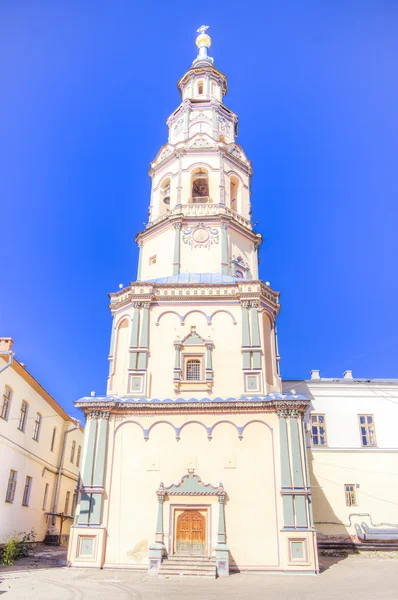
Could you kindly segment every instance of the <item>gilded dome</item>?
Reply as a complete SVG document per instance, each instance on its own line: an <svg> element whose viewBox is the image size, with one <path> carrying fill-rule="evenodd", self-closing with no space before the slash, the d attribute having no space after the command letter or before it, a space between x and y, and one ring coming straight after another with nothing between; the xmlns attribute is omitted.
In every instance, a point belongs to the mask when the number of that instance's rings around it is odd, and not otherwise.
<svg viewBox="0 0 398 600"><path fill-rule="evenodd" d="M210 36L204 33L199 34L196 39L196 44L198 48L203 47L207 47L208 49L211 45L211 40Z"/></svg>

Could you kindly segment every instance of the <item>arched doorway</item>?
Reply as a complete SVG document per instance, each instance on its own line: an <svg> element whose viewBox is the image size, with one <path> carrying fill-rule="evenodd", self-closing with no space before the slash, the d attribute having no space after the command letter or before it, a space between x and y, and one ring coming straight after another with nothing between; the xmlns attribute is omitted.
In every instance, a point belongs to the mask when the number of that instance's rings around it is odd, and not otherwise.
<svg viewBox="0 0 398 600"><path fill-rule="evenodd" d="M196 510L187 510L180 514L177 519L176 536L176 550L177 554L197 555L204 555L206 552L206 517Z"/></svg>

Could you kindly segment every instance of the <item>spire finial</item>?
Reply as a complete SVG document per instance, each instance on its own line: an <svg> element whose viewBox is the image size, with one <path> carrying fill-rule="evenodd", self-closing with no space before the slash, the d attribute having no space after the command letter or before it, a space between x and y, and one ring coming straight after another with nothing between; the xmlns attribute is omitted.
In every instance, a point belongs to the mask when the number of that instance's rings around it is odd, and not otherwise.
<svg viewBox="0 0 398 600"><path fill-rule="evenodd" d="M206 32L209 26L205 25L201 25L197 30L198 35L196 39L196 46L200 49L197 56L193 63L194 66L199 62L204 61L213 63L213 58L209 57L207 53L207 49L211 46L212 41L210 37Z"/></svg>

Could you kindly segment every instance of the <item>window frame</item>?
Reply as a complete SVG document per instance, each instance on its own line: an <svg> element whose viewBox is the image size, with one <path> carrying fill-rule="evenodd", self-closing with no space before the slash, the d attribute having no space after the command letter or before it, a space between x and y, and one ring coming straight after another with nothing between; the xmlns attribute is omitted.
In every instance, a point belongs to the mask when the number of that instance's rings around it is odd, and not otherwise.
<svg viewBox="0 0 398 600"><path fill-rule="evenodd" d="M358 498L356 490L356 484L344 484L345 499L346 505L346 506L350 507L354 506L358 506ZM348 488L352 488L353 489L348 489Z"/></svg>
<svg viewBox="0 0 398 600"><path fill-rule="evenodd" d="M13 393L13 389L10 386L6 385L4 386L3 397L3 402L0 414L0 418L5 419L3 420L8 421ZM9 395L6 394L6 391L8 391Z"/></svg>
<svg viewBox="0 0 398 600"><path fill-rule="evenodd" d="M20 410L20 414L19 423L17 428L22 432L25 432L26 426L27 417L29 404L26 400L22 400Z"/></svg>
<svg viewBox="0 0 398 600"><path fill-rule="evenodd" d="M377 440L375 428L375 424L374 415L369 413L362 413L358 415L358 419L360 438L362 448L377 448ZM369 440L369 443L364 444L364 436L366 440ZM365 418L365 423L361 423L361 418ZM370 427L373 427L373 433L369 432ZM365 428L365 434L362 433L362 428ZM372 419L371 423L368 422L368 418ZM373 436L374 443L371 443Z"/></svg>
<svg viewBox="0 0 398 600"><path fill-rule="evenodd" d="M184 368L183 373L184 377L183 381L189 383L199 383L205 381L204 372L204 355L200 354L183 354L183 361ZM188 379L187 374L188 374L187 370L189 361L199 361L199 371L200 379Z"/></svg>
<svg viewBox="0 0 398 600"><path fill-rule="evenodd" d="M204 80L200 79L197 83L197 95L204 95Z"/></svg>
<svg viewBox="0 0 398 600"><path fill-rule="evenodd" d="M309 415L310 431L311 447L319 448L320 447L328 447L327 426L326 421L326 417L325 413L319 413L311 412ZM319 442L321 436L324 437L325 441L323 444ZM314 434L313 432L313 427L316 427L318 433ZM318 437L318 443L314 443L314 436ZM323 417L324 420L322 424L319 421L319 417ZM319 428L323 426L324 432L322 435ZM317 417L317 421L313 423L312 417Z"/></svg>
<svg viewBox="0 0 398 600"><path fill-rule="evenodd" d="M74 462L74 458L76 449L76 442L77 441L73 440L71 446L70 461L73 465Z"/></svg>
<svg viewBox="0 0 398 600"><path fill-rule="evenodd" d="M27 507L29 507L30 497L32 487L32 483L33 479L31 476L26 476L24 489L22 501L22 506Z"/></svg>
<svg viewBox="0 0 398 600"><path fill-rule="evenodd" d="M82 447L83 446L79 445L78 446L76 461L76 467L80 468L81 455Z"/></svg>
<svg viewBox="0 0 398 600"><path fill-rule="evenodd" d="M34 422L34 426L32 439L37 442L39 441L39 437L41 428L42 417L41 413L37 412L36 417Z"/></svg>
<svg viewBox="0 0 398 600"><path fill-rule="evenodd" d="M10 468L10 472L7 486L5 502L12 503L14 502L17 482L17 478L18 472Z"/></svg>

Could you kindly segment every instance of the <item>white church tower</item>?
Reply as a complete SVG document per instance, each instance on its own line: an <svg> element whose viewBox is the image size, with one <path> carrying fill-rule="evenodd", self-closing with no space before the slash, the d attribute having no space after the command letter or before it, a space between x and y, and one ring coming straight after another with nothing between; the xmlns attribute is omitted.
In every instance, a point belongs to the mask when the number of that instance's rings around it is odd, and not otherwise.
<svg viewBox="0 0 398 600"><path fill-rule="evenodd" d="M227 78L214 65L208 51L212 41L202 26L196 41L198 55L178 84L182 101L167 121L169 138L150 166L152 184L148 225L135 237L140 249L137 278L127 287L109 296L113 320L107 395L83 398L76 403L87 415L80 497L69 550L69 560L72 565L128 566L155 574L173 568L172 562L188 555L201 558L221 576L233 569L316 572L317 566L302 416L309 403L303 396L281 394L275 322L279 309L279 294L258 279L258 251L262 236L253 231L251 216L251 163L237 142L238 116L223 104L227 89Z"/></svg>

